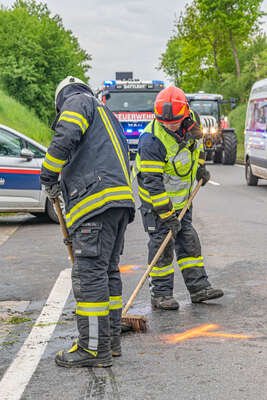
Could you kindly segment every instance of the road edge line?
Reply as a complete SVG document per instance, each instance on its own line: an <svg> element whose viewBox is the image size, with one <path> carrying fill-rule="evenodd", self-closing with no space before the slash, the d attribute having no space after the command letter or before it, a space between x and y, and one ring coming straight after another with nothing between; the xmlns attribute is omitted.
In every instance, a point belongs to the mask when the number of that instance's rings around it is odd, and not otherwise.
<svg viewBox="0 0 267 400"><path fill-rule="evenodd" d="M70 292L71 288L71 269L67 268L60 272L59 276L52 289L40 315L34 325L29 335L20 349L15 358L3 376L0 382L0 400L19 400L36 369L47 345L50 338L54 331Z"/></svg>
<svg viewBox="0 0 267 400"><path fill-rule="evenodd" d="M16 225L15 227L5 227L7 226L3 227L7 230L7 234L6 232L5 234L0 236L0 246L1 246L6 242L7 242L12 235L17 231L20 225Z"/></svg>

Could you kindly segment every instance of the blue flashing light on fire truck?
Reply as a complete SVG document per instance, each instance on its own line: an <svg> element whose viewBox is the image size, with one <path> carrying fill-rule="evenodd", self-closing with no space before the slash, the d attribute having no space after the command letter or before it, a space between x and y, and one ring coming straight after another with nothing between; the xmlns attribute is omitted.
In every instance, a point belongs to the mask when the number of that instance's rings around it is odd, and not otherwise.
<svg viewBox="0 0 267 400"><path fill-rule="evenodd" d="M132 160L135 158L138 146L139 137L148 123L154 119L153 107L156 96L164 87L164 82L160 80L143 80L128 78L133 74L127 75L126 73L126 79L106 80L103 82L103 86L99 93L101 99L117 117L123 128L128 144L130 152L130 156ZM121 76L116 72L116 78Z"/></svg>

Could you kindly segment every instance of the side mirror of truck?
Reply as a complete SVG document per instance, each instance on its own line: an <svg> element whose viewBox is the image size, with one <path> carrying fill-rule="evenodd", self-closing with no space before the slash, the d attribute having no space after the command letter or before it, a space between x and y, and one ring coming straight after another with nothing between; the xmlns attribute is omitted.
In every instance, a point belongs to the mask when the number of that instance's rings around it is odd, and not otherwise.
<svg viewBox="0 0 267 400"><path fill-rule="evenodd" d="M230 98L230 103L231 109L234 109L235 108L237 104L236 103L236 99L234 98Z"/></svg>
<svg viewBox="0 0 267 400"><path fill-rule="evenodd" d="M236 106L236 99L234 98L230 98L230 100L220 100L219 103L222 104L227 104L231 103L230 104L231 109L234 109Z"/></svg>

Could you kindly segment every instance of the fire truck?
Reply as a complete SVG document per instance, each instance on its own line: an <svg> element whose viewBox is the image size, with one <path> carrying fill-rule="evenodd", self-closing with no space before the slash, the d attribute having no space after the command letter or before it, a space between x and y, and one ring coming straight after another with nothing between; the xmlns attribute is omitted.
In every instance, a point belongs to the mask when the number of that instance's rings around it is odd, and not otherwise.
<svg viewBox="0 0 267 400"><path fill-rule="evenodd" d="M131 160L133 160L137 152L139 137L148 123L154 119L153 109L155 97L164 87L164 82L160 80L144 80L134 79L131 72L116 73L116 80L107 80L103 82L103 86L100 90L98 94L100 98L116 116L122 125L129 147Z"/></svg>

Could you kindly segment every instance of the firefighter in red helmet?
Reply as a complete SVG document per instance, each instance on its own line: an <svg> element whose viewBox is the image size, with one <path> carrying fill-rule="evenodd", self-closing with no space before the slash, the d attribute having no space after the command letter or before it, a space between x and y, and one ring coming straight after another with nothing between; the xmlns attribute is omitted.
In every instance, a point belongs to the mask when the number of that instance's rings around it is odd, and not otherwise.
<svg viewBox="0 0 267 400"><path fill-rule="evenodd" d="M174 269L173 262L174 251L175 251L178 264L193 303L197 303L218 298L223 296L223 290L212 288L206 273L198 235L192 224L192 207L187 211L181 223L177 217L190 196L195 180L203 179L203 186L208 182L210 175L205 166L205 157L202 142L202 133L200 119L196 112L190 110L185 94L182 90L174 86L170 86L159 93L156 98L154 108L155 120L148 124L140 138L138 152L135 166L137 175L142 217L144 228L149 234L148 255L149 264L170 229L173 234L173 239L166 248L165 252L151 271L149 280L152 306L159 309L170 310L178 309L179 305L173 296Z"/></svg>

